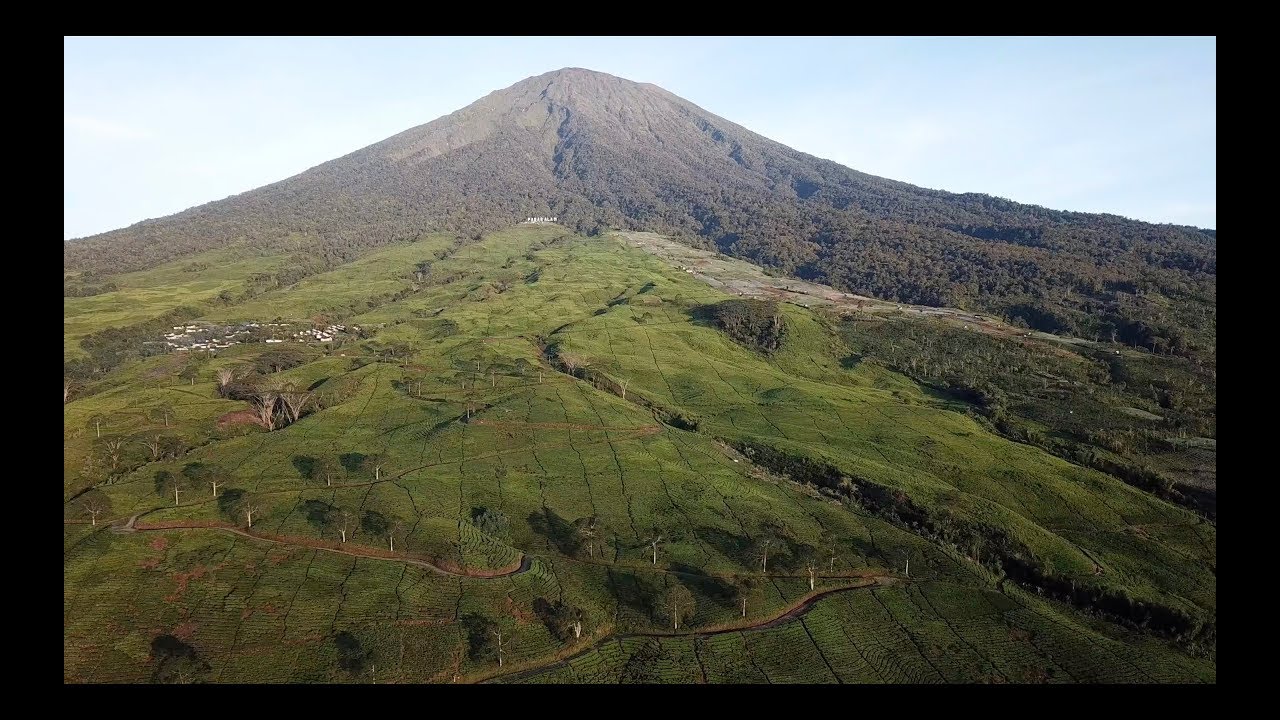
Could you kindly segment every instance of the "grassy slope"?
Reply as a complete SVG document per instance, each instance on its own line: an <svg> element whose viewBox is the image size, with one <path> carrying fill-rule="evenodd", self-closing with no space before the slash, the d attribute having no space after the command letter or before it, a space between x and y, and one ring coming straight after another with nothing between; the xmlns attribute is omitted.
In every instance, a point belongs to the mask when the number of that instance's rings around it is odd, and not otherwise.
<svg viewBox="0 0 1280 720"><path fill-rule="evenodd" d="M399 516L412 528L397 548L421 555L457 553L471 567L503 566L523 551L535 557L532 572L503 579L448 578L405 564L270 544L208 530L121 535L66 525L64 658L68 680L146 680L148 640L162 631L184 635L209 661L216 681L351 680L335 667L332 633L348 628L375 650L379 681L443 680L493 674L492 663L469 660L458 619L475 611L517 632L507 667L545 663L561 647L529 612L534 597L562 598L588 610L587 634L661 631L667 624L654 599L672 581L689 584L698 600L692 628L729 623L738 615L722 576L747 570L741 543L767 520L784 524L798 543L816 544L824 530L840 537L839 572L895 567L910 553L916 585L832 596L804 618L759 633L661 641L658 653L643 638L606 646L554 671L558 680L617 680L622 666L676 680L696 666L711 680L863 679L904 680L1215 680L1214 665L1012 589L995 590L995 578L960 555L791 485L752 477L714 446L708 435L655 427L652 413L550 369L517 371L518 360L539 364L535 334L566 343L608 376L630 379L629 392L698 415L714 436L756 438L847 466L929 504L1003 523L1063 570L1096 580L1087 552L1106 569L1100 579L1169 603L1213 609L1217 582L1200 568L1214 557L1215 532L1189 515L1099 475L993 436L900 376L869 366L843 370L835 342L808 313L790 310L791 342L769 361L688 320L687 307L724 297L639 252L605 240L570 239L537 250L563 231L543 227L500 232L435 264L434 275L470 274L352 318L357 325L386 324L375 340L413 345L412 369L332 357L287 372L301 382L359 383L353 397L277 432L213 430L217 416L245 405L213 398L212 368L258 350L246 347L215 361L195 387L181 385L163 357L120 370L132 382L65 407L65 488L77 487L77 462L91 451L90 414L106 414L111 434L147 428L145 409L163 400L179 408L180 431L194 442L217 438L182 459L220 463L269 506L254 526L281 535L332 537L308 524L297 505L307 498ZM220 311L219 317L302 316L389 292L380 281L405 274L440 242L430 240L375 253L357 273L342 269L302 281L296 291ZM150 477L165 464L151 464L106 487L118 516L156 509L144 519L219 517L206 488L183 497L181 509L155 494ZM382 483L360 473L338 479L333 488L304 484L292 462L295 456L382 451L389 459ZM571 552L550 525L593 514L601 518L605 560ZM750 611L762 618L808 590L805 579L775 577ZM509 538L489 538L462 521L477 507L499 508L512 520ZM646 554L654 529L667 536L655 571ZM406 373L424 383L420 400L398 386ZM487 405L471 424L457 422L468 401ZM474 393L458 389L479 360L482 378ZM381 544L356 532L353 543Z"/></svg>

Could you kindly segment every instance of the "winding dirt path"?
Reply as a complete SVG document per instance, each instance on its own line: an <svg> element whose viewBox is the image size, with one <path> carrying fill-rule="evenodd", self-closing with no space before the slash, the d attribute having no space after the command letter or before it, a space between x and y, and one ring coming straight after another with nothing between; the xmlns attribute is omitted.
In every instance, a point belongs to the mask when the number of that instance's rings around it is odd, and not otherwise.
<svg viewBox="0 0 1280 720"><path fill-rule="evenodd" d="M170 521L152 524L136 525L137 515L131 517L126 525L111 527L112 532L152 532L182 530L215 530L237 535L259 541L288 546L313 549L360 558L396 562L422 567L446 576L488 579L504 578L525 573L531 568L532 558L522 552L520 560L515 566L494 570L453 570L423 559L410 556L393 555L386 551L361 546L338 547L327 541L288 536L274 536L256 533L221 523L205 521Z"/></svg>
<svg viewBox="0 0 1280 720"><path fill-rule="evenodd" d="M816 603L831 595L893 584L905 580L891 575L865 576L866 581L859 584L810 592L790 605L783 608L778 614L739 625L685 633L643 632L606 635L583 649L542 666L487 676L474 682L482 684L498 680L520 680L531 677L568 665L572 661L593 651L606 644L632 638L685 638L700 639L729 633L752 632L770 629L800 617L811 611Z"/></svg>

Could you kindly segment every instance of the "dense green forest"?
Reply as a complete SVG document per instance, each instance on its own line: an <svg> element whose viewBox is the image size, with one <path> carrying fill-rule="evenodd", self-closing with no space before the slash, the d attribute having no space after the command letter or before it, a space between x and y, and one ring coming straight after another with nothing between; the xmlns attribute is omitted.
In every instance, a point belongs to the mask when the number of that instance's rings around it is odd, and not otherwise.
<svg viewBox="0 0 1280 720"><path fill-rule="evenodd" d="M577 232L596 233L608 227L661 231L792 275L900 302L981 309L1047 332L1111 339L1213 364L1216 353L1216 231L1132 221L1115 216L1057 211L979 194L952 194L872 176L784 147L657 88L590 71L568 69L525 80L444 117L271 185L185 211L64 245L64 270L110 274L147 268L188 255L234 243L250 248L298 252L297 272L304 275L355 259L373 248L439 231L471 238L532 215L554 215ZM66 295L93 294L108 286L79 280L66 284Z"/></svg>

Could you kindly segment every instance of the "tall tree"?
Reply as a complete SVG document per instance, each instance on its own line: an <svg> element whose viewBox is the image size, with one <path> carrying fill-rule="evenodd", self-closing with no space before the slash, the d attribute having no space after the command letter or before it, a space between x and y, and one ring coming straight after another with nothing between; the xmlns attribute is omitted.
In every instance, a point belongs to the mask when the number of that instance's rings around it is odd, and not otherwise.
<svg viewBox="0 0 1280 720"><path fill-rule="evenodd" d="M658 534L645 541L645 542L651 546L652 554L652 564L656 567L657 551L657 547L663 540L663 534Z"/></svg>
<svg viewBox="0 0 1280 720"><path fill-rule="evenodd" d="M594 557L594 549L599 532L596 517L593 516L576 519L572 525L575 538L580 545L585 545L588 550L589 557Z"/></svg>
<svg viewBox="0 0 1280 720"><path fill-rule="evenodd" d="M308 404L312 401L313 397L312 393L290 388L288 388L278 395L282 403L289 423L295 422L302 416Z"/></svg>
<svg viewBox="0 0 1280 720"><path fill-rule="evenodd" d="M562 600L558 600L553 603L543 596L535 599L533 606L534 613L544 624L552 635L562 642L568 641L571 635L575 640L581 637L586 614L582 608L567 604Z"/></svg>
<svg viewBox="0 0 1280 720"><path fill-rule="evenodd" d="M245 518L247 528L252 530L252 524L254 517L259 516L264 510L264 506L258 498L245 494L240 499L238 505L238 510L240 515Z"/></svg>
<svg viewBox="0 0 1280 720"><path fill-rule="evenodd" d="M237 379L238 373L237 368L230 366L226 366L217 369L215 373L219 395L225 397L229 386Z"/></svg>
<svg viewBox="0 0 1280 720"><path fill-rule="evenodd" d="M768 563L770 556L774 551L779 542L777 538L771 534L765 533L756 538L753 545L753 552L755 556L761 563L761 572L767 574L768 570Z"/></svg>
<svg viewBox="0 0 1280 720"><path fill-rule="evenodd" d="M263 391L254 395L253 401L255 414L260 425L270 431L276 429L278 395L271 391Z"/></svg>
<svg viewBox="0 0 1280 720"><path fill-rule="evenodd" d="M155 664L152 677L152 682L164 684L186 684L202 682L211 670L210 665L201 658L196 648L175 636L166 634L158 636L152 640L150 657Z"/></svg>
<svg viewBox="0 0 1280 720"><path fill-rule="evenodd" d="M379 453L363 455L362 467L367 471L372 471L376 481L380 481L381 477L381 472L387 463L385 456Z"/></svg>
<svg viewBox="0 0 1280 720"><path fill-rule="evenodd" d="M348 631L342 631L336 634L334 641L337 650L338 664L340 669L349 673L354 676L359 676L370 659L370 651L365 648L357 636Z"/></svg>
<svg viewBox="0 0 1280 720"><path fill-rule="evenodd" d="M389 537L391 551L394 552L394 537L391 533L395 520L377 511L370 510L363 513L360 520L360 529L368 535L376 538Z"/></svg>
<svg viewBox="0 0 1280 720"><path fill-rule="evenodd" d="M681 621L691 616L695 606L694 598L686 587L678 583L673 583L667 591L664 600L664 606L673 622L674 630L679 630Z"/></svg>
<svg viewBox="0 0 1280 720"><path fill-rule="evenodd" d="M346 543L348 534L354 531L356 517L356 513L346 508L338 508L334 513L334 517L335 527L340 534L342 543Z"/></svg>
<svg viewBox="0 0 1280 720"><path fill-rule="evenodd" d="M150 413L150 418L158 422L162 422L165 428L169 428L174 415L174 410L172 406L167 403L162 403L153 408Z"/></svg>
<svg viewBox="0 0 1280 720"><path fill-rule="evenodd" d="M746 574L737 574L731 580L735 595L740 605L741 616L746 618L749 601L757 598L761 591L763 586L760 578L754 575Z"/></svg>
<svg viewBox="0 0 1280 720"><path fill-rule="evenodd" d="M103 453L106 457L110 475L114 478L122 468L126 439L122 437L109 436L100 440Z"/></svg>
<svg viewBox="0 0 1280 720"><path fill-rule="evenodd" d="M180 505L180 498L182 493L190 489L192 483L189 476L180 473L176 475L166 470L160 470L155 473L153 477L157 494L161 496L172 496L176 506Z"/></svg>
<svg viewBox="0 0 1280 720"><path fill-rule="evenodd" d="M182 440L172 435L156 434L146 434L139 442L148 450L151 461L157 461L163 458L172 458L182 453L185 448Z"/></svg>
<svg viewBox="0 0 1280 720"><path fill-rule="evenodd" d="M110 511L112 506L110 499L106 494L99 490L95 489L91 489L79 497L79 504L83 514L90 516L92 526L96 526L96 522L99 516Z"/></svg>
<svg viewBox="0 0 1280 720"><path fill-rule="evenodd" d="M315 480L323 480L327 486L331 486L333 477L337 476L342 470L342 466L333 456L327 455L322 455L315 458L312 467L311 474L311 478Z"/></svg>
<svg viewBox="0 0 1280 720"><path fill-rule="evenodd" d="M820 547L827 558L829 572L834 572L834 565L842 546L841 540L839 536L829 531L824 531L821 536Z"/></svg>

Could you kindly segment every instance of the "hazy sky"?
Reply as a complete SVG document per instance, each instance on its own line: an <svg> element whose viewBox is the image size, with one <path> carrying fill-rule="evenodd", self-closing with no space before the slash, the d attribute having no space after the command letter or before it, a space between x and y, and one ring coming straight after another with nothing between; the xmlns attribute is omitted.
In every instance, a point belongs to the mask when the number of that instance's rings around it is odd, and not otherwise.
<svg viewBox="0 0 1280 720"><path fill-rule="evenodd" d="M869 173L953 192L982 192L1059 209L1114 213L1149 221L1216 227L1216 39L922 38L323 38L139 39L67 38L64 42L64 239L106 231L275 182L448 113L524 78L568 66L588 68L663 87L710 111L799 150Z"/></svg>

